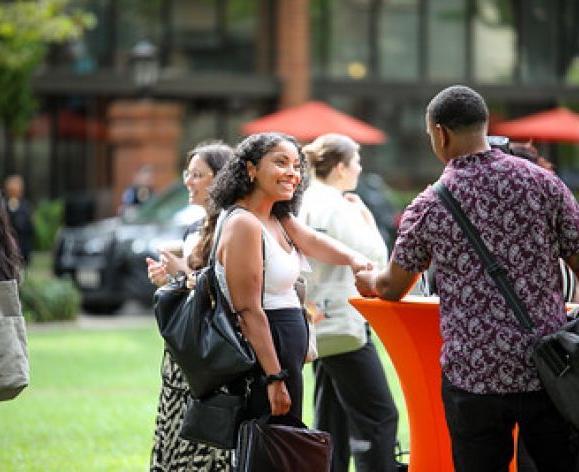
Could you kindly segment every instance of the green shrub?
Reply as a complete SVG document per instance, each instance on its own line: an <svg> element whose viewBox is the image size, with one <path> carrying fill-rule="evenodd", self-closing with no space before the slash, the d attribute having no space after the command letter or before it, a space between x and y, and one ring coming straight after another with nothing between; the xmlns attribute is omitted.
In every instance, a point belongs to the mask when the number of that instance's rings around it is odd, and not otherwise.
<svg viewBox="0 0 579 472"><path fill-rule="evenodd" d="M41 251L52 250L56 236L59 229L63 225L64 206L63 201L59 199L53 200L43 200L37 205L33 215L33 219L35 230L35 249Z"/></svg>
<svg viewBox="0 0 579 472"><path fill-rule="evenodd" d="M80 294L70 279L50 279L29 277L21 284L20 291L20 296L24 315L27 321L40 322L44 322L62 320L72 320L76 318L80 308L81 298Z"/></svg>

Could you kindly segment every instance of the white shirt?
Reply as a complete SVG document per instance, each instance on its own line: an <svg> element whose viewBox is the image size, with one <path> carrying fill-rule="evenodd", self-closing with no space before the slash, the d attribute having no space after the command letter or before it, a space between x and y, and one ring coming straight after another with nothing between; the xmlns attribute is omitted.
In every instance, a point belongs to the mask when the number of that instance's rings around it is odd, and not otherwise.
<svg viewBox="0 0 579 472"><path fill-rule="evenodd" d="M364 219L358 207L345 199L339 190L318 180L314 179L304 194L303 202L298 218L314 229L324 233L340 241L350 248L359 252L367 257L380 268L386 265L388 257L388 253L385 243L376 227L368 224ZM337 266L323 263L313 259L308 259L312 268L312 272L306 275L307 281L307 298L317 304L320 309L327 313L335 313L339 311L347 311L351 316L363 319L361 315L349 304L348 298L359 295L355 286L354 274L349 266Z"/></svg>
<svg viewBox="0 0 579 472"><path fill-rule="evenodd" d="M302 266L300 253L293 246L289 253L282 247L262 223L263 229L262 233L263 237L265 256L264 267L264 280L263 309L296 308L300 308L300 303L294 285L300 273ZM223 293L234 311L223 265L216 259L215 264L215 271L218 282ZM223 221L223 212L217 223L216 234ZM240 209L232 211L231 215L245 210Z"/></svg>

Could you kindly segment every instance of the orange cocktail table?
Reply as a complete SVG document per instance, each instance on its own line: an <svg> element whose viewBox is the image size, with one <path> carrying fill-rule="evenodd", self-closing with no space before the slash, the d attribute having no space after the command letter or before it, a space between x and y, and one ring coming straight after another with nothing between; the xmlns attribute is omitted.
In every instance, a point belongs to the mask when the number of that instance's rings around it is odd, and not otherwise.
<svg viewBox="0 0 579 472"><path fill-rule="evenodd" d="M410 453L409 472L453 472L450 439L446 424L441 395L441 372L439 359L442 341L440 335L438 301L438 297L426 297L408 296L399 302L391 302L378 299L360 298L353 298L349 301L368 321L383 343L396 369L403 391L408 412L410 432ZM511 470L516 470L512 463Z"/></svg>

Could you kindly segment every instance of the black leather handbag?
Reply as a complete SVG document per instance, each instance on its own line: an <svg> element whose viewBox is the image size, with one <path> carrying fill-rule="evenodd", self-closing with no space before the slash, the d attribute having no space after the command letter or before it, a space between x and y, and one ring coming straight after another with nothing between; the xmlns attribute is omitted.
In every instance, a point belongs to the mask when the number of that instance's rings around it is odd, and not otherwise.
<svg viewBox="0 0 579 472"><path fill-rule="evenodd" d="M187 291L185 277L181 277L174 283L158 289L154 296L154 310L158 326L170 354L182 371L194 398L203 398L215 392L220 387L236 380L248 373L256 364L255 354L246 339L242 336L236 315L232 311L220 288L215 275L215 254L223 223L217 231L209 259L209 265L197 273L195 290ZM228 209L223 222L236 207Z"/></svg>
<svg viewBox="0 0 579 472"><path fill-rule="evenodd" d="M308 429L299 419L289 416L268 416L243 422L240 427L237 447L235 452L234 471L241 472L330 472L332 449L331 435L326 432Z"/></svg>
<svg viewBox="0 0 579 472"><path fill-rule="evenodd" d="M247 404L247 395L235 395L223 392L219 392L203 399L189 398L187 409L184 416L180 433L180 437L194 443L201 443L224 449L235 449L239 425L243 419Z"/></svg>
<svg viewBox="0 0 579 472"><path fill-rule="evenodd" d="M547 393L563 417L579 430L579 318L569 322L558 331L540 338L535 343L532 356L542 383ZM488 273L493 279L503 295L507 303L513 310L517 319L523 328L531 332L535 326L521 300L514 291L505 271L488 250L478 233L452 194L440 181L433 186L442 203L451 213L469 240L481 259Z"/></svg>

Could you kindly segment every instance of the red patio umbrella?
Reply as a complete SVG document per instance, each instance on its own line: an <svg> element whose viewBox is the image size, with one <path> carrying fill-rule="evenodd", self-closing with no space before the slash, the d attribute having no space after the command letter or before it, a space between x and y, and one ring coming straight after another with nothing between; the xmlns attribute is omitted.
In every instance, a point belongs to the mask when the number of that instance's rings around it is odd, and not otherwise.
<svg viewBox="0 0 579 472"><path fill-rule="evenodd" d="M520 118L495 124L491 128L491 134L500 135L504 135L514 139L532 139L540 141L559 142L579 142L579 115L564 107L559 107Z"/></svg>
<svg viewBox="0 0 579 472"><path fill-rule="evenodd" d="M249 122L242 126L242 134L247 135L262 132L281 132L291 135L304 142L312 140L323 134L330 133L336 133L345 134L361 144L380 144L385 142L387 137L384 132L372 126L335 109L325 103L317 101L310 101L305 104L281 110Z"/></svg>

